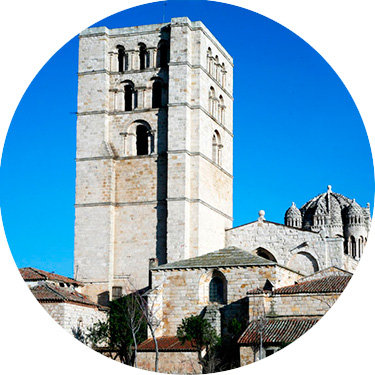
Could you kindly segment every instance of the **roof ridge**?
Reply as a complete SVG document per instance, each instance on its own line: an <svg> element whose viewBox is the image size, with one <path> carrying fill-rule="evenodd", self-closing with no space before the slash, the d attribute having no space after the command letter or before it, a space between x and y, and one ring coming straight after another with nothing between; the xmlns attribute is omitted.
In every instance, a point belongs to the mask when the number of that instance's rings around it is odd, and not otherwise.
<svg viewBox="0 0 375 375"><path fill-rule="evenodd" d="M57 291L59 290L55 290L52 286L47 283L46 283L43 285L53 293L57 295L58 296L64 300L62 301L67 301L68 299L62 294Z"/></svg>

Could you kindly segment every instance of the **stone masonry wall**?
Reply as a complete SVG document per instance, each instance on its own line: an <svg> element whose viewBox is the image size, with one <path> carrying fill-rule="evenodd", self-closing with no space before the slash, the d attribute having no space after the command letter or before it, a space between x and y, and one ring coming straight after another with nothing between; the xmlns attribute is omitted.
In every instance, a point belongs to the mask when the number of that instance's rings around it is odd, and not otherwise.
<svg viewBox="0 0 375 375"><path fill-rule="evenodd" d="M94 300L106 293L110 299L113 286L128 287L130 283L139 289L148 285L148 259L157 257L160 264L197 255L223 247L225 239L224 231L232 225L233 126L233 62L227 52L201 22L193 22L184 17L172 19L170 23L113 29L103 27L87 29L80 34L78 81L76 211L75 238L75 278L86 282L85 291ZM137 139L136 130L139 125L146 126L148 133L148 155L136 156ZM158 66L158 46L161 41L169 46L169 67ZM156 79L162 82L161 108L152 108L153 83ZM220 136L220 158L214 161L212 138L215 131ZM125 108L125 87L132 84L132 109ZM147 66L140 68L140 42L147 49ZM120 71L118 46L122 46L126 54L124 69ZM215 59L214 69L209 67L207 54L210 49ZM215 91L215 97L209 98L211 86ZM211 98L215 103L215 109L211 109Z"/></svg>
<svg viewBox="0 0 375 375"><path fill-rule="evenodd" d="M215 273L219 273L225 277L226 283L226 303L220 307L223 314L230 319L241 313L245 316L239 318L247 320L248 315L247 311L243 311L242 303L246 304L246 310L248 310L246 292L255 288L263 288L267 279L277 287L293 284L300 276L284 269L289 277L279 277L283 270L278 270L279 266L264 266L257 267L219 268L215 270L209 269L201 269L152 271L152 283L153 287L159 286L160 300L158 307L159 319L163 320L162 325L158 331L157 336L168 335L172 336L176 334L178 325L181 324L182 319L192 315L201 314L206 305L210 304L208 296L209 283Z"/></svg>
<svg viewBox="0 0 375 375"><path fill-rule="evenodd" d="M305 230L301 230L274 223L265 221L263 222L255 222L235 228L226 231L226 246L236 246L242 249L254 252L259 248L263 248L272 254L278 263L306 275L331 266L335 266L339 268L344 268L343 238L328 238L324 239L317 233Z"/></svg>
<svg viewBox="0 0 375 375"><path fill-rule="evenodd" d="M198 362L197 352L159 352L159 372L167 374L201 374L201 367ZM145 370L151 371L155 370L155 352L138 352L138 368Z"/></svg>
<svg viewBox="0 0 375 375"><path fill-rule="evenodd" d="M250 320L260 315L266 314L269 317L279 318L286 317L309 317L322 316L330 309L340 296L340 294L334 293L306 294L284 295L265 296L261 295L249 295L249 316Z"/></svg>
<svg viewBox="0 0 375 375"><path fill-rule="evenodd" d="M106 319L106 313L95 308L88 307L75 304L65 303L42 303L43 308L50 314L53 319L65 329L68 333L73 334L73 330L76 330L79 326L83 332L87 334L87 329L100 320L103 321Z"/></svg>

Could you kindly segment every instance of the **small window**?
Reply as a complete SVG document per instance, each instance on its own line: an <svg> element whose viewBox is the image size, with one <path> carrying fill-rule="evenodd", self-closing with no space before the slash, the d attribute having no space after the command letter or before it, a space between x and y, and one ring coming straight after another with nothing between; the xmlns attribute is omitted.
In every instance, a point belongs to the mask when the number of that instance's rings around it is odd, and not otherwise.
<svg viewBox="0 0 375 375"><path fill-rule="evenodd" d="M139 52L140 66L140 70L143 70L147 68L147 60L148 54L146 48L147 47L143 44L140 44Z"/></svg>
<svg viewBox="0 0 375 375"><path fill-rule="evenodd" d="M351 235L350 240L351 254L353 258L355 258L357 254L356 247L356 241L354 237L352 236Z"/></svg>
<svg viewBox="0 0 375 375"><path fill-rule="evenodd" d="M224 287L223 280L215 275L210 282L209 287L209 301L211 302L224 303Z"/></svg>
<svg viewBox="0 0 375 375"><path fill-rule="evenodd" d="M162 82L159 80L158 80L154 82L152 88L152 108L158 108L162 107Z"/></svg>
<svg viewBox="0 0 375 375"><path fill-rule="evenodd" d="M137 155L148 155L148 131L146 127L142 125L138 125L136 131L136 141Z"/></svg>
<svg viewBox="0 0 375 375"><path fill-rule="evenodd" d="M158 53L159 68L160 67L167 67L168 65L168 46L167 42L163 41L159 44Z"/></svg>
<svg viewBox="0 0 375 375"><path fill-rule="evenodd" d="M118 54L118 71L120 72L124 72L125 61L125 51L123 46L117 46Z"/></svg>
<svg viewBox="0 0 375 375"><path fill-rule="evenodd" d="M119 287L117 286L112 288L112 300L117 299L122 297L122 287Z"/></svg>

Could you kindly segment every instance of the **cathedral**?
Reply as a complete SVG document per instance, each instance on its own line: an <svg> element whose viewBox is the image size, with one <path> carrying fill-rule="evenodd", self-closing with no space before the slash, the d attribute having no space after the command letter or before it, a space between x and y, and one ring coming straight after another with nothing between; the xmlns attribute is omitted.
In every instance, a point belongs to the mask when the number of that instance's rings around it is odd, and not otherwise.
<svg viewBox="0 0 375 375"><path fill-rule="evenodd" d="M332 191L329 185L326 192L312 199L299 209L294 204L286 211L284 225L267 222L262 211L256 222L232 229L233 173L233 59L201 22L192 22L185 17L172 19L170 23L113 29L103 27L87 29L80 34L77 128L75 249L74 268L75 278L86 284L85 290L95 301L104 302L124 293L131 287L143 288L149 285L149 259L156 258L160 265L200 256L225 247L235 246L303 273L308 274L332 266L353 271L366 243L371 220L369 207L360 207L355 201Z"/></svg>
<svg viewBox="0 0 375 375"><path fill-rule="evenodd" d="M356 267L366 244L371 222L369 205L362 207L354 200L333 191L331 186L299 208L294 203L286 210L284 224L266 221L266 212L260 211L256 221L233 228L233 59L201 21L193 22L183 16L168 23L113 29L102 27L86 29L80 34L78 84L74 278L84 284L81 290L97 303L103 305L134 290L152 290L148 298L157 300L159 324L156 330L158 337L169 343L164 349L168 353L182 319L193 314L203 314L223 337L228 333L228 322L235 318L244 321L245 330L238 342L241 347L241 364L250 363L260 356L253 349L252 319L260 314L260 305L272 330L276 321L284 326L288 334L297 330L302 333L316 323L342 292ZM148 368L153 344L143 343L143 368ZM269 354L278 348L285 337L270 343ZM176 368L176 372L189 373L197 369ZM158 348L163 351L162 340Z"/></svg>

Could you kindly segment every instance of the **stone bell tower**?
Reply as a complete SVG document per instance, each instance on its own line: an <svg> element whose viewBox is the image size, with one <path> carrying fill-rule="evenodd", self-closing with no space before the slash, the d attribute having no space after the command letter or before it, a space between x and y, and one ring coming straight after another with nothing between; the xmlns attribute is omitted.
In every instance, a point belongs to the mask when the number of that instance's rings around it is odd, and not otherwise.
<svg viewBox="0 0 375 375"><path fill-rule="evenodd" d="M76 172L75 278L87 284L84 292L101 302L117 297L134 288L142 288L148 285L149 258L157 258L160 264L196 256L225 246L225 229L232 227L232 170L233 158L232 89L233 65L231 57L201 22L192 22L187 18L173 18L170 23L113 29L103 27L87 29L81 33L79 52Z"/></svg>

